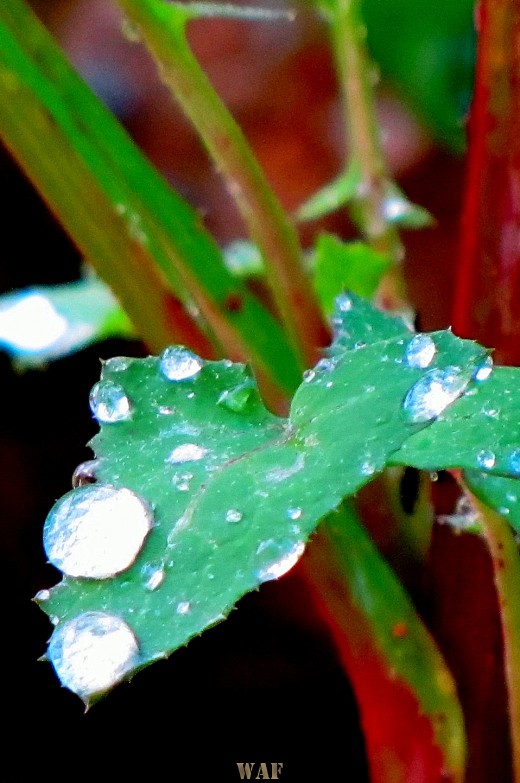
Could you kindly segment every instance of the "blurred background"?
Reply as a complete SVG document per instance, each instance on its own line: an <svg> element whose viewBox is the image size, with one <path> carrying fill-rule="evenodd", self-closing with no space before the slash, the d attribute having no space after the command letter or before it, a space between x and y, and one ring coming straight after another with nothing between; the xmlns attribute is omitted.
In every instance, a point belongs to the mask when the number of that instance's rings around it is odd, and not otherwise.
<svg viewBox="0 0 520 783"><path fill-rule="evenodd" d="M68 746L78 767L56 768L56 775L95 774L99 781L130 770L130 779L160 774L169 780L236 780L236 761L283 761L285 780L366 781L366 769L355 703L325 630L315 613L298 571L242 600L229 619L165 661L146 670L129 686L123 685L85 716L79 699L60 687L49 664L36 662L43 653L52 627L30 598L40 589L54 585L59 576L46 562L41 543L42 524L53 502L70 488L70 477L76 465L92 455L85 445L97 430L88 407L88 392L99 376L99 359L119 354L142 355L145 349L136 341L109 340L38 369L17 371L6 353L0 353L1 400L0 435L1 558L5 715L9 726L0 757L0 781L46 780L62 751ZM408 290L424 330L449 326L464 173L464 125L471 95L475 45L471 1L365 0L370 48L379 67L378 110L386 153L393 174L412 200L428 209L437 221L433 228L404 234ZM340 172L347 154L337 87L324 27L306 5L298 5L297 21L256 23L206 19L192 25L189 40L218 90L242 126L284 205L291 211ZM222 244L245 235L231 201L195 135L170 98L143 48L122 34L119 13L110 0L34 0L33 9L60 40L72 62L174 187L200 211L205 223ZM69 282L79 278L81 258L4 149L0 154L3 254L0 270L0 294L35 285ZM304 244L324 228L348 239L356 234L344 211L301 227ZM25 754L10 748L10 733L26 742Z"/></svg>

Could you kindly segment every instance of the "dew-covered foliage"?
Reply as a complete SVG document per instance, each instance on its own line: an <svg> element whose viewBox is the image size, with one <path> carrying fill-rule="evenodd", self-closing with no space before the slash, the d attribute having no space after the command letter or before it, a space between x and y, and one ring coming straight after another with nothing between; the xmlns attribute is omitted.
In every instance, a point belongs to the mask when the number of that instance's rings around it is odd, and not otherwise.
<svg viewBox="0 0 520 783"><path fill-rule="evenodd" d="M515 394L506 394L502 369L492 370L487 350L448 331L414 335L404 321L381 313L356 296L340 296L333 320L336 336L327 356L305 374L286 419L272 415L265 406L248 367L228 361L206 362L182 346L168 348L159 358L133 359L118 357L106 362L89 401L101 428L92 443L96 459L77 468L73 490L56 503L45 524L44 543L49 560L63 572L63 581L37 598L56 626L47 655L63 683L88 703L154 660L163 658L207 628L224 619L240 597L267 581L280 578L298 562L320 520L391 464L427 465L436 469L453 464L512 479L518 472L513 458L520 448L520 419L515 416ZM494 394L500 398L500 416L488 413Z"/></svg>

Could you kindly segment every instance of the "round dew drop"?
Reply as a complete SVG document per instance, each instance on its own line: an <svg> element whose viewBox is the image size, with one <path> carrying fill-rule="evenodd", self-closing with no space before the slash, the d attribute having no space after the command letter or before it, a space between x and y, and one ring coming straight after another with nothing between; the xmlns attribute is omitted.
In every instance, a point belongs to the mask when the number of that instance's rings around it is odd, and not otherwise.
<svg viewBox="0 0 520 783"><path fill-rule="evenodd" d="M90 394L89 401L92 412L96 418L101 423L114 423L127 420L131 415L131 407L130 402L122 386L109 380L102 380L94 385Z"/></svg>
<svg viewBox="0 0 520 783"><path fill-rule="evenodd" d="M167 380L174 381L181 381L193 378L201 371L204 365L203 360L182 346L171 346L162 353L160 360L160 371Z"/></svg>
<svg viewBox="0 0 520 783"><path fill-rule="evenodd" d="M493 360L491 356L488 356L483 363L477 370L474 376L474 380L481 382L488 379L492 372L493 368Z"/></svg>
<svg viewBox="0 0 520 783"><path fill-rule="evenodd" d="M139 650L136 638L129 626L119 617L104 612L86 612L56 627L49 643L48 655L62 684L88 702L91 697L106 691L123 679L137 665L139 658Z"/></svg>
<svg viewBox="0 0 520 783"><path fill-rule="evenodd" d="M240 522L243 518L243 513L236 509L228 509L225 516L226 522L232 523L236 523Z"/></svg>
<svg viewBox="0 0 520 783"><path fill-rule="evenodd" d="M405 353L405 360L409 367L424 369L430 365L436 353L436 345L430 336L426 334L417 334L408 344Z"/></svg>
<svg viewBox="0 0 520 783"><path fill-rule="evenodd" d="M44 525L43 542L49 561L67 575L75 577L102 579L111 577L130 567L141 550L145 539L153 524L153 514L147 502L129 489L117 489L109 485L94 484L82 487L66 494L53 506Z"/></svg>
<svg viewBox="0 0 520 783"><path fill-rule="evenodd" d="M490 450L485 449L480 451L477 455L477 462L480 467L487 469L493 468L496 462L496 458L494 453Z"/></svg>
<svg viewBox="0 0 520 783"><path fill-rule="evenodd" d="M302 555L305 549L305 545L303 541L295 542L289 539L276 540L274 539L268 539L260 544L256 550L256 554L258 558L259 564L255 572L257 577L263 582L280 578L293 568Z"/></svg>
<svg viewBox="0 0 520 783"><path fill-rule="evenodd" d="M97 471L100 465L99 460L88 460L77 466L72 476L72 487L75 488L95 483L97 480Z"/></svg>

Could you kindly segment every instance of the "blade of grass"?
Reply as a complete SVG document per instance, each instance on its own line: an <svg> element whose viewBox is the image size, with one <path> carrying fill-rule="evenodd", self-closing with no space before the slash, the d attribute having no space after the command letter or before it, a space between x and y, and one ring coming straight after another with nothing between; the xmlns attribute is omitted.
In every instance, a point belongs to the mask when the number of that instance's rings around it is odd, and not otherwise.
<svg viewBox="0 0 520 783"><path fill-rule="evenodd" d="M271 390L278 385L290 392L299 382L299 366L282 329L253 296L224 267L218 246L202 227L197 213L175 194L142 155L119 124L77 76L49 34L21 0L0 5L0 135L75 240L76 244L116 293L141 335L154 351L172 342L185 342L205 356L214 351L205 333L190 321L181 305L189 298L195 303L213 335L213 344L221 345L232 358L251 360Z"/></svg>
<svg viewBox="0 0 520 783"><path fill-rule="evenodd" d="M296 231L271 188L243 133L219 97L191 51L186 36L186 25L190 18L196 18L200 13L197 5L168 4L161 0L116 0L132 23L138 27L147 46L158 63L162 78L194 125L223 176L249 230L251 239L262 249L267 276L277 308L295 348L305 366L310 366L319 358L318 349L329 343L329 335L302 264L302 256Z"/></svg>

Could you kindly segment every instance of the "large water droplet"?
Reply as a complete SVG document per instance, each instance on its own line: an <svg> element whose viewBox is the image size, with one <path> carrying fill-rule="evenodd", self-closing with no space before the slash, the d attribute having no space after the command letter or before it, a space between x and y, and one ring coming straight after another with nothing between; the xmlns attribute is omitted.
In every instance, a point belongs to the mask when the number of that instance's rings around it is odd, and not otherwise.
<svg viewBox="0 0 520 783"><path fill-rule="evenodd" d="M83 486L95 483L97 480L97 472L100 464L99 460L89 460L78 465L74 471L72 478L72 484L73 488L77 488Z"/></svg>
<svg viewBox="0 0 520 783"><path fill-rule="evenodd" d="M228 509L225 516L226 522L232 523L236 523L240 522L243 518L243 513L236 509L230 508L232 509Z"/></svg>
<svg viewBox="0 0 520 783"><path fill-rule="evenodd" d="M259 563L255 572L257 577L263 582L278 579L292 569L302 555L305 549L305 545L303 541L295 542L289 539L268 539L260 544L256 551L257 558Z"/></svg>
<svg viewBox="0 0 520 783"><path fill-rule="evenodd" d="M229 389L223 390L216 403L222 406L233 412L241 412L245 409L253 391L252 383L248 381Z"/></svg>
<svg viewBox="0 0 520 783"><path fill-rule="evenodd" d="M166 461L170 463L177 464L194 461L198 461L204 457L208 450L208 449L192 443L186 443L178 446L174 448L167 458Z"/></svg>
<svg viewBox="0 0 520 783"><path fill-rule="evenodd" d="M142 574L145 589L152 592L159 588L164 581L166 574L162 563L146 563L141 569L141 576Z"/></svg>
<svg viewBox="0 0 520 783"><path fill-rule="evenodd" d="M144 540L153 525L153 514L146 501L128 489L117 489L109 485L93 484L74 490L63 497L53 506L45 522L43 535L44 547L50 562L69 576L99 579L109 578L131 566L141 550Z"/></svg>
<svg viewBox="0 0 520 783"><path fill-rule="evenodd" d="M102 423L113 423L123 421L129 419L131 415L131 407L130 402L122 386L109 380L102 380L95 384L90 394L89 401L92 412L98 421Z"/></svg>
<svg viewBox="0 0 520 783"><path fill-rule="evenodd" d="M494 452L490 450L484 449L479 451L477 455L477 462L480 467L487 469L491 469L495 465L496 459Z"/></svg>
<svg viewBox="0 0 520 783"><path fill-rule="evenodd" d="M509 468L511 472L515 475L520 475L520 449L516 449L510 454L509 461Z"/></svg>
<svg viewBox="0 0 520 783"><path fill-rule="evenodd" d="M427 422L439 416L445 409L449 405L462 394L468 383L467 379L457 367L449 367L442 369L433 369L421 378L408 392L403 403L403 409L408 419L413 423Z"/></svg>
<svg viewBox="0 0 520 783"><path fill-rule="evenodd" d="M436 345L430 336L426 334L417 334L408 344L405 353L405 360L409 367L424 369L430 365L436 353Z"/></svg>
<svg viewBox="0 0 520 783"><path fill-rule="evenodd" d="M190 379L196 376L202 369L204 365L203 360L182 346L171 346L162 353L160 361L160 371L166 379L173 381L180 381Z"/></svg>
<svg viewBox="0 0 520 783"><path fill-rule="evenodd" d="M474 375L474 380L481 382L487 379L491 375L493 368L493 360L491 356L488 356L476 371Z"/></svg>
<svg viewBox="0 0 520 783"><path fill-rule="evenodd" d="M49 644L48 655L63 685L71 690L87 701L97 694L101 694L119 682L137 665L139 657L138 643L131 629L121 618L102 612L86 612L65 623L60 623L54 631Z"/></svg>

